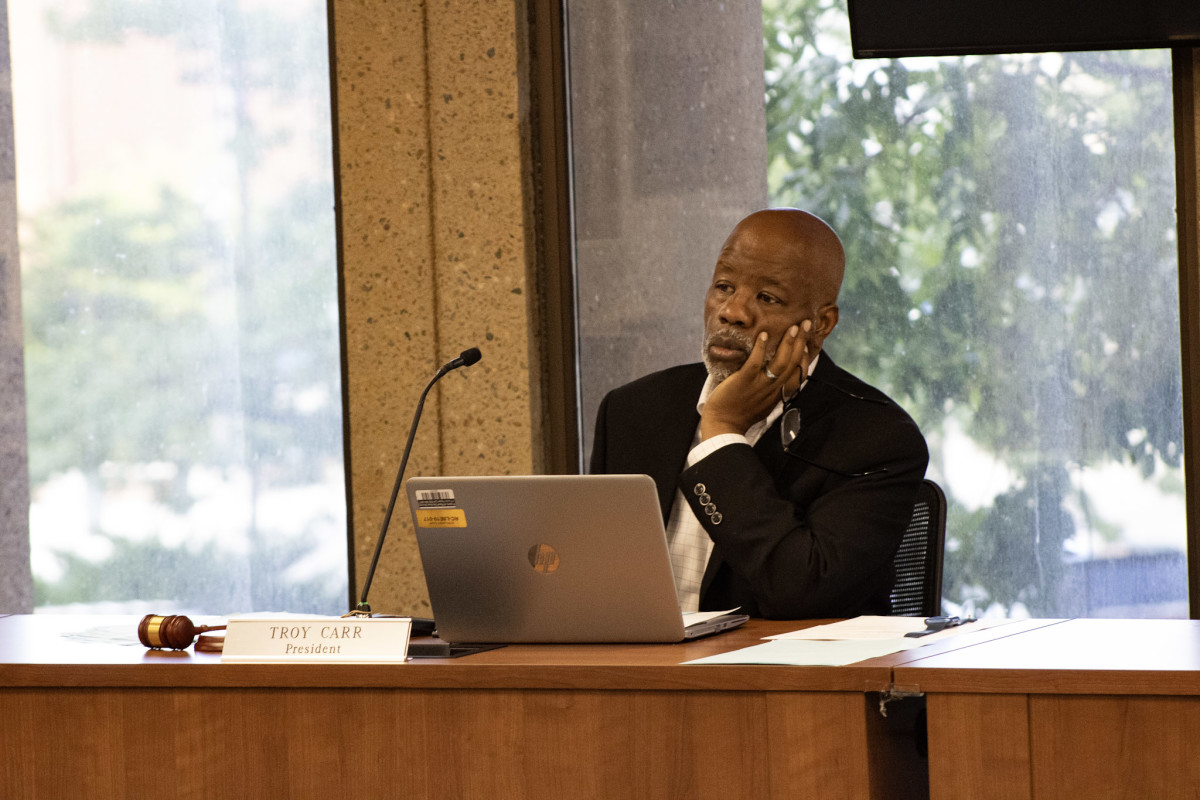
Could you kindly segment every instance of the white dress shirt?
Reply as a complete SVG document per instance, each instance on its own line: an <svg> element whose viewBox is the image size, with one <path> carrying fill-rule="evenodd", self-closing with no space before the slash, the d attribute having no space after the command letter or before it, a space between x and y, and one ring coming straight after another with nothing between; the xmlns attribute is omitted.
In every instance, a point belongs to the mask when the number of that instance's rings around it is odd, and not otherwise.
<svg viewBox="0 0 1200 800"><path fill-rule="evenodd" d="M680 608L684 612L698 611L701 582L713 548L713 542L696 517L681 491L677 489L666 527L669 549ZM761 436L783 414L782 398L764 419L753 424L744 435L723 433L701 442L700 424L696 428L692 447L685 460L684 469L689 468L721 447L737 443L755 445ZM697 410L700 414L717 383L710 374L703 387L697 405ZM810 362L809 375L815 367L819 355Z"/></svg>

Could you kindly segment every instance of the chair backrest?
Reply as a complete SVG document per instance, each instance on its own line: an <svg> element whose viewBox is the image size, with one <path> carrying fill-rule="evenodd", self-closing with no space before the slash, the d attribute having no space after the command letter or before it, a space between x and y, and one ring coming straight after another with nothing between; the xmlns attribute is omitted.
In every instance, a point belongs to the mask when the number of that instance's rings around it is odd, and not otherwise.
<svg viewBox="0 0 1200 800"><path fill-rule="evenodd" d="M946 500L942 489L933 481L924 479L918 492L912 517L894 560L896 579L891 595L892 616L937 616L941 611L942 568L944 549L946 510Z"/></svg>

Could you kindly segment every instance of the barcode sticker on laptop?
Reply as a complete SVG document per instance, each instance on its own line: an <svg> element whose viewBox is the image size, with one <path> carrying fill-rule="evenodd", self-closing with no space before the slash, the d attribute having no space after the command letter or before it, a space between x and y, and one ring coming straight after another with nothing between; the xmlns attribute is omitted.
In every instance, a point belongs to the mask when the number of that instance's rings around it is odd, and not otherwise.
<svg viewBox="0 0 1200 800"><path fill-rule="evenodd" d="M418 490L415 492L418 508L452 508L456 505L454 492L449 489L443 489L439 490Z"/></svg>

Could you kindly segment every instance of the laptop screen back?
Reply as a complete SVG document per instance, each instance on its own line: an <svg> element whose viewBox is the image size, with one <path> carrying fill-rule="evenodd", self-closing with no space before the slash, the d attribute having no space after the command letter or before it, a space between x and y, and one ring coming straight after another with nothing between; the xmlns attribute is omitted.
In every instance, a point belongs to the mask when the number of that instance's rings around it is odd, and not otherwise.
<svg viewBox="0 0 1200 800"><path fill-rule="evenodd" d="M685 638L653 479L643 475L553 476L415 477L407 481L407 492L438 634L443 640L458 643L517 642L673 642Z"/></svg>

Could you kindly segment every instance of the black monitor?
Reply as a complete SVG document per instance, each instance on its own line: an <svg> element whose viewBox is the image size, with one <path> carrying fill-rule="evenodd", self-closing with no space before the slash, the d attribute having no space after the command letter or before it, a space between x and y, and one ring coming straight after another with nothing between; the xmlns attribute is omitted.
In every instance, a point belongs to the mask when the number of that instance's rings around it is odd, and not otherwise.
<svg viewBox="0 0 1200 800"><path fill-rule="evenodd" d="M956 55L1031 52L1159 48L1179 46L1200 46L1200 0L847 0L854 58L871 58L928 55Z"/></svg>

